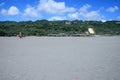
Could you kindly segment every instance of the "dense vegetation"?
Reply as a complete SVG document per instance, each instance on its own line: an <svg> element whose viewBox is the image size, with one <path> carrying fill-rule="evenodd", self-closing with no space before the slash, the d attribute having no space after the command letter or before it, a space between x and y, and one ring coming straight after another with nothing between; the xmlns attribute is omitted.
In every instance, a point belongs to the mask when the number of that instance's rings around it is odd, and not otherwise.
<svg viewBox="0 0 120 80"><path fill-rule="evenodd" d="M69 21L65 20L61 21L52 21L42 20L39 20L35 21L23 21L19 22L11 21L0 21L0 36L14 36L20 32L21 32L25 35L27 36L31 35L38 36L47 36L49 34L58 34L62 33L67 34L82 34L86 32L89 26L90 27L94 28L96 34L101 35L120 35L120 21L108 21L104 22L98 21L78 21L80 20Z"/></svg>

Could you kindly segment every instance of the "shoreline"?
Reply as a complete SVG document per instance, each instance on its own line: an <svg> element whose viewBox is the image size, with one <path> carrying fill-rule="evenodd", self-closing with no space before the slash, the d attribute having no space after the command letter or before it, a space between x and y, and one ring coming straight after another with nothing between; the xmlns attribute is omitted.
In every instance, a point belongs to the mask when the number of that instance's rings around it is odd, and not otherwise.
<svg viewBox="0 0 120 80"><path fill-rule="evenodd" d="M31 36L26 36L21 38L30 37L99 37L97 36L102 37L102 36L109 37L120 36L120 35L94 35L82 36L35 36L29 35ZM1 37L18 37L16 36L0 36Z"/></svg>

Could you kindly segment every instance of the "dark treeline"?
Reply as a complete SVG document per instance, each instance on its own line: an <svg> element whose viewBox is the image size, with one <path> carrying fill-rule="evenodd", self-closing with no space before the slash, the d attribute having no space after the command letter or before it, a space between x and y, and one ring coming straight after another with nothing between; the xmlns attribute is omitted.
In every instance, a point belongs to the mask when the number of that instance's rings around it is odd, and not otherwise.
<svg viewBox="0 0 120 80"><path fill-rule="evenodd" d="M49 34L57 34L61 33L70 34L81 34L86 32L89 27L95 28L94 29L96 34L101 35L107 35L105 34L114 35L120 35L120 21L108 21L104 22L98 21L82 21L78 20L70 21L65 20L61 21L54 21L42 20L39 20L35 21L23 21L19 22L11 21L0 21L0 36L15 36L20 32L21 32L25 35L27 36L31 35L38 36L47 36Z"/></svg>

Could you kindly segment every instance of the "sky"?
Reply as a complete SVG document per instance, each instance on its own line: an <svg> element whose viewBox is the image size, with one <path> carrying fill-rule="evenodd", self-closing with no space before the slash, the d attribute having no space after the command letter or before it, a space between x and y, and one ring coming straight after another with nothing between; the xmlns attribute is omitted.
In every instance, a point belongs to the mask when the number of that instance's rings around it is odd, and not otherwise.
<svg viewBox="0 0 120 80"><path fill-rule="evenodd" d="M5 20L14 21L26 21L30 20L32 21L45 19L50 20L95 20L99 21L116 20L120 20L120 0L0 0L0 21L7 21Z"/></svg>

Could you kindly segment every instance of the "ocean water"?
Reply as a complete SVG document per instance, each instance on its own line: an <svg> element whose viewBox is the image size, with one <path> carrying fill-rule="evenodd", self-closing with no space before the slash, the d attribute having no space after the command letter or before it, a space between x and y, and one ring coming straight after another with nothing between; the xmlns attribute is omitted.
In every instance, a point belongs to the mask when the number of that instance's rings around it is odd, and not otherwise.
<svg viewBox="0 0 120 80"><path fill-rule="evenodd" d="M14 37L0 37L0 80L120 80L120 36L105 37L105 36L85 37L35 37L31 36L31 37L20 38Z"/></svg>

